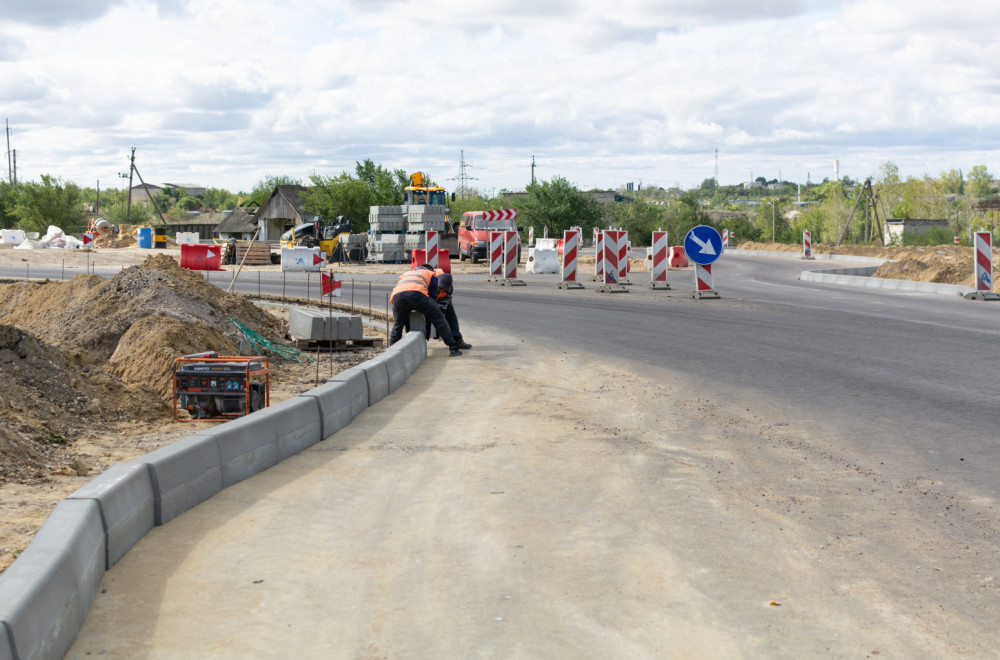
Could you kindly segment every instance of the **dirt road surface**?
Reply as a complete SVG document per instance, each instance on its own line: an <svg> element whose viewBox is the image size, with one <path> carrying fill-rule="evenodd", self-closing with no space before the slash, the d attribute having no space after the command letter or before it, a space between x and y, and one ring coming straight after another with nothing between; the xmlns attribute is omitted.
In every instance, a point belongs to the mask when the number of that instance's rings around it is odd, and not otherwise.
<svg viewBox="0 0 1000 660"><path fill-rule="evenodd" d="M774 424L778 412L764 399L748 410L733 410L671 375L566 352L553 343L534 343L469 325L466 336L476 345L461 358L448 358L440 343L432 343L427 362L400 390L362 414L350 427L297 456L232 488L148 535L107 574L70 657L229 657L392 658L547 657L610 658L990 657L995 648L948 579L953 565L916 563L900 532L913 523L903 505L896 520L885 511L899 504L883 489L868 505L852 510L844 501L872 485L869 475L824 452L819 431ZM950 543L929 531L917 553Z"/></svg>

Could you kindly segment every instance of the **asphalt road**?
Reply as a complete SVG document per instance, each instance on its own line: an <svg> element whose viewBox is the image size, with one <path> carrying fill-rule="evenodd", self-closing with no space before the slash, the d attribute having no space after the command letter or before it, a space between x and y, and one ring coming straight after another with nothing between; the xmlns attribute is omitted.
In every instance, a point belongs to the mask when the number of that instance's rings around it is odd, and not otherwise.
<svg viewBox="0 0 1000 660"><path fill-rule="evenodd" d="M184 613L166 597L214 599L205 582L218 582L219 599L245 589L239 567L217 558L244 550L253 520L233 529L234 515L273 522L305 506L303 526L357 543L329 540L356 576L334 584L294 562L267 580L294 571L296 581L315 580L342 598L345 638L302 649L305 655L418 657L993 657L1000 644L1000 568L997 345L999 304L801 283L797 272L829 265L725 254L714 270L720 300L692 300L693 273L671 271L672 292L653 292L636 285L627 295L555 290L555 277L525 276L527 287L500 287L475 276L456 277L456 305L474 349L461 359L444 359L438 346L414 383L375 408L334 457L313 455L245 482L143 541L106 579L111 596L99 597L76 650L115 654L116 619L132 607L127 594L155 575L139 632L158 641L149 655L170 657L171 631L184 631ZM308 513L324 501L310 477L320 463L336 470L336 496L352 505L323 529ZM359 499L386 496L375 519L349 515ZM393 404L410 411L440 409L442 426L397 414ZM482 494L521 493L518 507L500 511ZM461 594L452 600L428 596L420 576ZM419 452L384 451L409 433L420 435ZM287 500L302 490L306 499L274 514L272 492ZM376 308L394 277L371 277ZM272 292L282 284L265 280L240 283L240 288ZM248 606L241 601L222 628L236 626ZM399 542L416 534L439 553ZM152 542L174 550L175 555L153 555ZM293 593L308 599L308 588L297 583ZM463 591L474 584L485 603Z"/></svg>

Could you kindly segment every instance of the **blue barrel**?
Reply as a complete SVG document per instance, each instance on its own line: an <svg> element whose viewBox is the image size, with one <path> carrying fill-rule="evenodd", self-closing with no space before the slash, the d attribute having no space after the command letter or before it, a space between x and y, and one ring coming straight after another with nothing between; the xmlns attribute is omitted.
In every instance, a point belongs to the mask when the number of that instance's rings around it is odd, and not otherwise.
<svg viewBox="0 0 1000 660"><path fill-rule="evenodd" d="M139 248L152 249L152 229L147 227L137 229L137 240Z"/></svg>

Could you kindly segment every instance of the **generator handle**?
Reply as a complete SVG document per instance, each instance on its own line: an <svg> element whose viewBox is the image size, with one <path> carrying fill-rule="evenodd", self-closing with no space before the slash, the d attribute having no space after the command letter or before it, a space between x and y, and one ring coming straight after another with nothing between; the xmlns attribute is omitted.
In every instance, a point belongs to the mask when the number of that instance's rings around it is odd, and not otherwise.
<svg viewBox="0 0 1000 660"><path fill-rule="evenodd" d="M182 358L214 358L218 357L218 353L214 351L206 351L206 352L191 354L182 356Z"/></svg>

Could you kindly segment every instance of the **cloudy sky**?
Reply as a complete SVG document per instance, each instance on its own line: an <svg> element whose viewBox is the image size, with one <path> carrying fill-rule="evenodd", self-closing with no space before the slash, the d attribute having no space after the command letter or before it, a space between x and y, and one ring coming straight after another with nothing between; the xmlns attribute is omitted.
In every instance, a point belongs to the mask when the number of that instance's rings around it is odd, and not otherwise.
<svg viewBox="0 0 1000 660"><path fill-rule="evenodd" d="M540 180L562 175L581 188L613 188L629 182L693 188L717 172L723 185L761 176L802 182L833 178L836 159L842 175L863 179L889 159L907 176L983 164L1000 176L1000 41L994 35L1000 12L997 0L970 0L960 5L928 0L422 0L33 0L5 3L0 18L0 96L21 180L37 180L45 173L85 186L119 187L133 146L138 170L149 183L188 183L241 191L272 174L298 178L352 171L355 161L370 158L392 169L419 170L455 190L462 149L472 185L486 191L521 190L530 179L532 157Z"/></svg>

